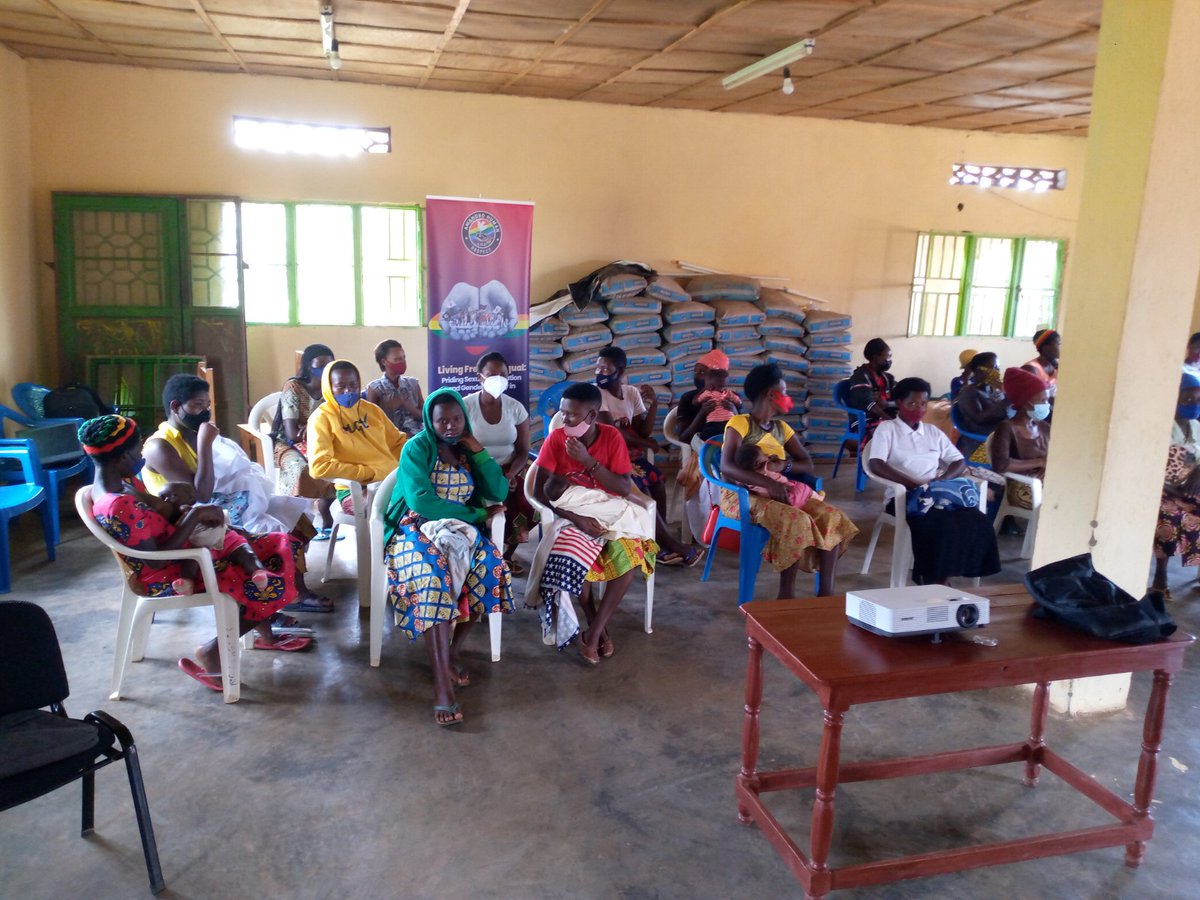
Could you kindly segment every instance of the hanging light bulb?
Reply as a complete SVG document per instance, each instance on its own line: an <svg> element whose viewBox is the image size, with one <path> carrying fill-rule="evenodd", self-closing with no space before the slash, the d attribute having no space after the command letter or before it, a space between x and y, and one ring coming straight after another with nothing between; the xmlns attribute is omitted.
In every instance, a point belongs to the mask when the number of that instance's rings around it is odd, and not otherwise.
<svg viewBox="0 0 1200 900"><path fill-rule="evenodd" d="M342 67L342 61L339 52L339 43L336 38L331 41L331 48L327 55L327 58L331 69L339 71Z"/></svg>
<svg viewBox="0 0 1200 900"><path fill-rule="evenodd" d="M784 67L783 74L782 93L789 96L793 94L795 89L794 84L790 75L790 68Z"/></svg>

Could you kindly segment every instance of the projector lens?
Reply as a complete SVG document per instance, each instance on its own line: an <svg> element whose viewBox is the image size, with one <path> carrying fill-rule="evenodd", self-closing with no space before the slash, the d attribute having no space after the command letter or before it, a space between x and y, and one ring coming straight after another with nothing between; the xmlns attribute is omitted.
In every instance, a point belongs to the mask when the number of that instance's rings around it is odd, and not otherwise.
<svg viewBox="0 0 1200 900"><path fill-rule="evenodd" d="M978 607L974 604L962 604L957 608L956 615L956 620L958 625L963 628L968 628L976 625L979 620L979 612Z"/></svg>

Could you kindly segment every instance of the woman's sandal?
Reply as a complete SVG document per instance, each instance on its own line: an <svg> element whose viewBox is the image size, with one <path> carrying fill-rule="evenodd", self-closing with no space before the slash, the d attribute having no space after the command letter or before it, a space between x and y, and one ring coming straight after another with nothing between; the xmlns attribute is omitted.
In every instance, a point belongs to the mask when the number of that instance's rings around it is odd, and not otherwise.
<svg viewBox="0 0 1200 900"><path fill-rule="evenodd" d="M599 654L595 651L591 650L580 638L577 642L577 649L583 661L590 666L595 666L599 664L600 658Z"/></svg>
<svg viewBox="0 0 1200 900"><path fill-rule="evenodd" d="M324 597L314 595L303 599L300 599L284 607L284 611L306 613L333 613L335 609L333 601Z"/></svg>
<svg viewBox="0 0 1200 900"><path fill-rule="evenodd" d="M311 637L294 636L280 637L273 641L261 636L255 639L253 646L255 650L269 650L289 652L301 651L309 647L312 642Z"/></svg>
<svg viewBox="0 0 1200 900"><path fill-rule="evenodd" d="M689 568L693 568L703 560L706 551L702 548L693 547L689 552L688 556L682 560L683 565Z"/></svg>
<svg viewBox="0 0 1200 900"><path fill-rule="evenodd" d="M209 689L216 692L222 692L223 688L221 680L221 672L209 672L202 670L199 664L190 658L180 658L177 665L183 672Z"/></svg>
<svg viewBox="0 0 1200 900"><path fill-rule="evenodd" d="M310 540L313 542L326 542L331 540L332 532L332 527L326 527L317 530L317 534ZM346 538L344 534L339 533L336 539L338 542Z"/></svg>
<svg viewBox="0 0 1200 900"><path fill-rule="evenodd" d="M601 636L598 647L599 656L603 658L609 658L613 656L615 652L615 647L606 630Z"/></svg>
<svg viewBox="0 0 1200 900"><path fill-rule="evenodd" d="M464 720L458 703L447 705L434 705L435 717L435 724L442 727L461 724ZM445 713L450 714L453 718L445 719L439 718L439 713Z"/></svg>
<svg viewBox="0 0 1200 900"><path fill-rule="evenodd" d="M510 559L508 563L511 576L516 577L524 577L528 571L522 563L515 559Z"/></svg>
<svg viewBox="0 0 1200 900"><path fill-rule="evenodd" d="M668 551L659 553L656 559L657 565L674 566L682 566L685 562L685 558L676 553Z"/></svg>
<svg viewBox="0 0 1200 900"><path fill-rule="evenodd" d="M464 666L458 665L453 665L449 667L451 680L456 688L466 687L470 685L471 681L470 675Z"/></svg>

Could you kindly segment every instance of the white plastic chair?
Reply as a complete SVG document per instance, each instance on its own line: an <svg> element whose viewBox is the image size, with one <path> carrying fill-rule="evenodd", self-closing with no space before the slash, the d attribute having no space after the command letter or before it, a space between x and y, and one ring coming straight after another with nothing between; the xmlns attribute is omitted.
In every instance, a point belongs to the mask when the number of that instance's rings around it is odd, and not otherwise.
<svg viewBox="0 0 1200 900"><path fill-rule="evenodd" d="M276 480L277 474L274 457L274 443L271 433L274 420L282 392L274 392L265 396L254 405L249 414L247 422L237 426L258 445L258 461L272 482Z"/></svg>
<svg viewBox="0 0 1200 900"><path fill-rule="evenodd" d="M664 422L663 433L664 437L668 443L679 448L680 454L680 471L686 469L694 452L690 443L680 440L677 435L678 414L678 407L673 407L667 414ZM684 544L692 544L693 537L686 506L686 493L682 485L676 481L674 488L674 494L677 500L681 525L681 539Z"/></svg>
<svg viewBox="0 0 1200 900"><path fill-rule="evenodd" d="M154 613L159 610L212 607L218 636L218 649L222 671L223 698L225 703L236 703L240 696L240 674L239 611L236 601L228 595L220 592L210 551L201 547L166 551L139 551L119 543L95 519L92 509L92 485L86 485L77 491L74 501L78 514L91 533L112 552L121 570L123 588L109 700L119 700L125 671L130 663L143 660ZM165 561L193 560L199 565L205 591L189 595L151 598L136 594L129 585L120 557Z"/></svg>
<svg viewBox="0 0 1200 900"><path fill-rule="evenodd" d="M551 510L535 499L533 489L535 474L538 467L531 463L526 472L524 483L525 495L531 506L540 513L543 530L542 541L550 539L552 534L548 527L555 517ZM652 623L655 573L644 580L646 584L646 599L644 623L644 631L648 634L652 634ZM595 582L592 586L594 596L597 601L603 594L603 583ZM656 504L651 499L648 504L652 517L656 514ZM540 590L540 586L527 583L527 592Z"/></svg>
<svg viewBox="0 0 1200 900"><path fill-rule="evenodd" d="M871 468L867 444L859 449L863 460L863 469L869 479L885 486L884 506L875 522L860 574L867 575L882 528L886 525L892 525L894 529L894 540L889 587L906 587L913 563L913 556L906 518L907 489L902 485L877 475ZM979 496L979 510L986 514L987 492L985 482L976 480ZM894 501L894 513L890 514L885 510L888 500ZM973 583L978 584L979 579L975 578Z"/></svg>
<svg viewBox="0 0 1200 900"><path fill-rule="evenodd" d="M1021 551L1021 558L1031 558L1035 541L1043 495L1043 489L1041 479L1014 472L1001 473L1006 480L1006 487L1002 494L998 512L995 519L995 528L998 535L1006 516L1025 519L1027 524ZM1032 498L1032 508L1028 509L1010 504L1008 497L1007 482L1026 484L1030 487Z"/></svg>
<svg viewBox="0 0 1200 900"><path fill-rule="evenodd" d="M353 527L355 531L357 568L356 575L359 585L359 599L361 609L370 606L372 575L369 526L368 520L374 496L381 483L375 482L368 484L365 493L360 483L341 479L334 479L334 484L349 489L352 500L353 516L343 510L341 501L335 500L331 508L333 521L328 546L323 584L329 580L340 526L345 525Z"/></svg>
<svg viewBox="0 0 1200 900"><path fill-rule="evenodd" d="M381 500L373 504L369 516L370 550L372 557L371 566L369 636L370 665L376 668L380 665L384 616L386 612L386 599L388 575L384 554L387 535L384 519L395 485L397 471L393 471L379 485L376 495ZM492 662L498 662L501 657L501 635L503 614L499 612L489 613L489 631ZM494 544L503 550L505 515L494 516L491 525L491 537Z"/></svg>

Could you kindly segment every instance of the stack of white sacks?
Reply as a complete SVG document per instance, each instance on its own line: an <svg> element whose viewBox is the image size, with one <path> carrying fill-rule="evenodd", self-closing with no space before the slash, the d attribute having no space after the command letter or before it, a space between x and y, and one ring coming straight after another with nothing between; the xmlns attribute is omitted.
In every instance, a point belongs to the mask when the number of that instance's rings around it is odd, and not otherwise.
<svg viewBox="0 0 1200 900"><path fill-rule="evenodd" d="M848 314L825 310L810 310L806 322L808 347L809 399L808 431L806 437L809 453L817 461L834 459L848 422L847 414L835 406L834 388L837 383L849 377L853 370L852 317Z"/></svg>
<svg viewBox="0 0 1200 900"><path fill-rule="evenodd" d="M699 358L716 346L731 358L729 386L740 393L751 367L770 360L783 369L795 407L788 421L799 432L807 427L808 371L805 311L791 295L763 288L752 278L724 275L704 275L691 278L684 287L677 279L659 276L647 280L635 275L614 275L602 283L599 293L604 303L591 303L582 311L570 305L530 330L530 386L531 438L535 444L544 437L542 417L537 414L541 392L562 380L592 381L597 350L610 344L623 348L628 357L627 384L653 384L659 402L655 432L660 435L669 408L694 387L694 368Z"/></svg>

